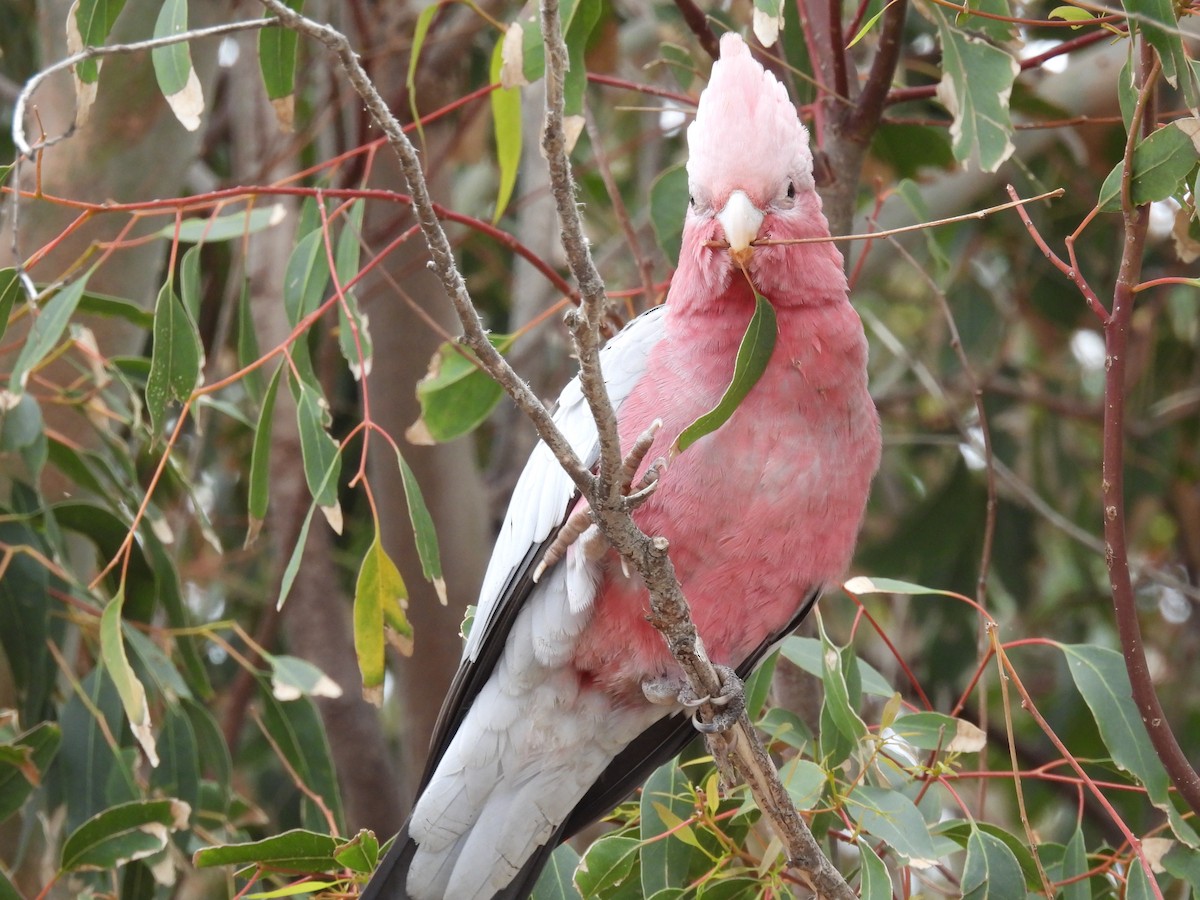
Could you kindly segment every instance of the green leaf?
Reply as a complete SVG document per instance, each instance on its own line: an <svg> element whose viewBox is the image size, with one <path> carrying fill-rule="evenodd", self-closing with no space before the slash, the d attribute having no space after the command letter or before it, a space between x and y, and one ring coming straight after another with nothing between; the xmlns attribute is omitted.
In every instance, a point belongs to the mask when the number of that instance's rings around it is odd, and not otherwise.
<svg viewBox="0 0 1200 900"><path fill-rule="evenodd" d="M1077 827L1072 837L1066 846L1059 880L1064 881L1079 878L1061 887L1059 896L1060 900L1091 900L1092 894L1088 880L1082 877L1089 869L1082 829Z"/></svg>
<svg viewBox="0 0 1200 900"><path fill-rule="evenodd" d="M150 773L150 788L155 796L175 797L187 806L190 813L198 808L200 800L200 756L198 742L189 717L178 703L169 703L165 708L158 744L161 764Z"/></svg>
<svg viewBox="0 0 1200 900"><path fill-rule="evenodd" d="M1168 792L1169 785L1167 773L1151 743L1132 697L1132 689L1122 656L1115 651L1094 645L1057 644L1064 654L1076 686L1095 719L1100 735L1114 762L1119 768L1130 773L1145 786L1149 799L1154 806L1165 812L1177 837L1189 846L1196 847L1200 842L1191 826L1179 815Z"/></svg>
<svg viewBox="0 0 1200 900"><path fill-rule="evenodd" d="M168 279L159 293L155 307L153 347L149 374L146 386L146 403L155 440L164 434L168 405L172 402L184 403L200 383L203 360L203 350L197 327L175 294Z"/></svg>
<svg viewBox="0 0 1200 900"><path fill-rule="evenodd" d="M685 167L681 164L667 168L653 180L650 190L650 217L656 240L664 257L671 262L678 261L680 254L684 221L689 199L688 177Z"/></svg>
<svg viewBox="0 0 1200 900"><path fill-rule="evenodd" d="M281 203L274 203L269 206L243 210L218 216L188 218L180 221L178 231L174 223L159 229L157 236L186 243L213 243L239 239L251 234L260 232L281 222L286 218L286 211Z"/></svg>
<svg viewBox="0 0 1200 900"><path fill-rule="evenodd" d="M362 874L371 874L379 861L379 841L371 831L362 829L350 841L339 848L335 856L340 865Z"/></svg>
<svg viewBox="0 0 1200 900"><path fill-rule="evenodd" d="M919 712L901 716L894 721L892 728L895 733L913 747L929 750L939 749L946 753L979 752L985 748L987 734L972 723L937 712Z"/></svg>
<svg viewBox="0 0 1200 900"><path fill-rule="evenodd" d="M521 96L519 87L498 87L490 93L494 140L496 145L496 159L499 170L499 183L495 210L492 219L493 225L502 217L511 199L516 183L522 148ZM504 38L503 34L497 42L492 55L490 73L491 83L499 83L503 59Z"/></svg>
<svg viewBox="0 0 1200 900"><path fill-rule="evenodd" d="M189 46L185 41L152 48L151 55L155 73L160 89L176 117L187 130L194 131L199 128L204 101L200 82L192 65ZM187 0L164 0L154 28L154 37L159 38L180 35L187 31L188 8Z"/></svg>
<svg viewBox="0 0 1200 900"><path fill-rule="evenodd" d="M0 269L0 339L4 337L16 300L21 296L21 284L15 269L11 267Z"/></svg>
<svg viewBox="0 0 1200 900"><path fill-rule="evenodd" d="M272 670L271 682L272 694L277 700L286 702L313 696L336 698L341 696L342 691L339 685L313 664L303 659L287 655L268 655L266 659Z"/></svg>
<svg viewBox="0 0 1200 900"><path fill-rule="evenodd" d="M18 394L24 390L30 373L50 352L57 344L76 309L84 291L90 271L82 277L60 289L49 301L42 305L23 343L10 377L9 392Z"/></svg>
<svg viewBox="0 0 1200 900"><path fill-rule="evenodd" d="M312 699L306 696L289 702L280 702L264 682L260 682L263 726L291 769L316 797L320 797L334 819L333 826L340 830L344 829L342 806L329 746L320 716ZM306 794L302 799L302 826L312 830L329 828L330 824L324 813Z"/></svg>
<svg viewBox="0 0 1200 900"><path fill-rule="evenodd" d="M193 864L199 868L261 864L277 869L301 872L328 872L340 868L335 856L343 842L327 834L301 829L294 829L259 841L221 845L202 849L193 854Z"/></svg>
<svg viewBox="0 0 1200 900"><path fill-rule="evenodd" d="M824 792L828 777L824 769L814 763L799 756L794 756L780 769L780 777L794 804L798 809L807 810L815 808Z"/></svg>
<svg viewBox="0 0 1200 900"><path fill-rule="evenodd" d="M1130 865L1125 894L1125 900L1154 900L1162 894L1155 889L1153 876L1148 875L1140 861L1135 858Z"/></svg>
<svg viewBox="0 0 1200 900"><path fill-rule="evenodd" d="M831 643L822 628L821 632L822 648L822 664L821 679L825 689L824 707L828 710L830 718L842 735L855 746L867 737L868 730L857 712L857 701L852 697L846 674L846 668L850 657L843 657L843 651Z"/></svg>
<svg viewBox="0 0 1200 900"><path fill-rule="evenodd" d="M819 678L823 672L823 652L821 643L818 639L792 635L781 644L781 653L787 660L803 670ZM858 665L862 678L862 688L866 693L889 699L896 691L879 672L868 663L859 660Z"/></svg>
<svg viewBox="0 0 1200 900"><path fill-rule="evenodd" d="M281 363L272 377L263 400L254 436L248 480L248 526L244 546L249 547L256 540L266 516L269 503L269 480L275 403L283 367Z"/></svg>
<svg viewBox="0 0 1200 900"><path fill-rule="evenodd" d="M1200 120L1192 118L1175 121L1159 129L1136 145L1133 156L1133 173L1130 189L1132 201L1135 206L1166 199L1181 188L1197 162L1197 147L1184 128L1200 128ZM1101 188L1097 204L1103 212L1116 212L1121 210L1121 186L1124 161L1118 163L1106 178Z"/></svg>
<svg viewBox="0 0 1200 900"><path fill-rule="evenodd" d="M860 884L859 888L861 900L891 900L893 893L893 887L890 875L886 866L866 839L859 837L857 843L860 855Z"/></svg>
<svg viewBox="0 0 1200 900"><path fill-rule="evenodd" d="M79 0L75 10L75 25L78 31L82 48L103 46L124 5L125 0ZM95 84L99 78L100 59L84 60L75 66L77 77L86 84Z"/></svg>
<svg viewBox="0 0 1200 900"><path fill-rule="evenodd" d="M779 657L779 653L771 653L751 674L745 681L746 708L748 716L753 720L761 716L767 701Z"/></svg>
<svg viewBox="0 0 1200 900"><path fill-rule="evenodd" d="M335 532L342 533L342 517L338 494L341 457L340 445L330 435L326 429L331 419L324 398L305 381L293 381L293 386L298 389L297 410L302 456L307 484L314 500Z"/></svg>
<svg viewBox="0 0 1200 900"><path fill-rule="evenodd" d="M416 21L409 56L409 63L406 78L406 87L409 101L412 120L417 123L418 133L423 144L424 136L417 101L416 78L416 72L420 54L433 18L441 8L441 3L431 3L422 9Z"/></svg>
<svg viewBox="0 0 1200 900"><path fill-rule="evenodd" d="M928 827L916 806L904 795L895 791L867 785L860 785L851 792L845 808L860 829L886 842L911 865L922 868L934 865L939 855L929 835Z"/></svg>
<svg viewBox="0 0 1200 900"><path fill-rule="evenodd" d="M845 582L844 589L857 596L875 593L882 593L912 595L940 595L953 597L958 596L953 592L927 587L896 579L861 576L857 576Z"/></svg>
<svg viewBox="0 0 1200 900"><path fill-rule="evenodd" d="M635 838L617 835L601 837L585 852L575 875L575 885L584 897L602 896L623 885L630 877L641 848L641 842Z"/></svg>
<svg viewBox="0 0 1200 900"><path fill-rule="evenodd" d="M1125 0L1123 5L1128 16L1157 52L1161 61L1163 75L1172 86L1180 88L1190 109L1200 105L1200 95L1183 41L1183 36L1173 0Z"/></svg>
<svg viewBox="0 0 1200 900"><path fill-rule="evenodd" d="M171 832L186 828L190 809L178 798L124 803L103 811L78 827L63 844L60 871L67 872L88 869L111 869L133 860L146 858L165 849Z"/></svg>
<svg viewBox="0 0 1200 900"><path fill-rule="evenodd" d="M245 369L259 359L261 355L251 309L250 282L247 277L243 282L238 308L237 357L239 368ZM243 380L244 386L250 398L259 403L263 402L264 390L263 368L258 367L247 374Z"/></svg>
<svg viewBox="0 0 1200 900"><path fill-rule="evenodd" d="M641 858L641 886L644 896L648 897L662 889L683 887L688 880L692 849L677 835L662 837L692 815L694 808L693 797L688 778L673 759L654 771L643 787L640 799L640 837L643 843Z"/></svg>
<svg viewBox="0 0 1200 900"><path fill-rule="evenodd" d="M557 847L551 855L547 864L534 887L530 900L580 900L580 895L574 884L574 874L581 858L571 845L564 843Z"/></svg>
<svg viewBox="0 0 1200 900"><path fill-rule="evenodd" d="M441 345L431 361L428 373L418 382L416 390L422 417L405 433L411 442L419 444L442 443L461 437L478 427L487 417L503 395L501 387L476 365L474 353L457 343L446 342ZM513 338L508 335L490 335L489 340L503 353L511 343Z"/></svg>
<svg viewBox="0 0 1200 900"><path fill-rule="evenodd" d="M967 843L967 854L962 877L962 888L964 900L1008 900L1012 898L1025 896L1026 887L1021 868L1012 852L1004 842L992 835L979 829L973 829Z"/></svg>
<svg viewBox="0 0 1200 900"><path fill-rule="evenodd" d="M200 246L192 246L183 256L180 266L179 274L180 288L180 298L184 307L192 321L199 322L200 316L202 299L200 277Z"/></svg>
<svg viewBox="0 0 1200 900"><path fill-rule="evenodd" d="M411 654L412 631L404 612L407 605L407 590L399 570L383 548L377 529L373 540L362 560L356 583L353 614L355 648L362 679L363 698L377 706L382 705L385 670L385 647L384 624L399 621L404 650Z"/></svg>
<svg viewBox="0 0 1200 900"><path fill-rule="evenodd" d="M317 310L325 297L330 275L329 261L323 228L318 224L316 228L305 233L293 250L285 269L283 295L283 301L289 324L294 328L305 318ZM301 380L317 391L321 385L314 371L309 348L309 331L298 335L291 348L292 360Z"/></svg>
<svg viewBox="0 0 1200 900"><path fill-rule="evenodd" d="M699 417L685 428L676 439L672 448L673 453L682 453L697 440L715 431L729 419L765 371L774 349L778 331L776 315L770 302L755 290L756 307L741 341L736 358L732 380L721 399L713 409Z"/></svg>
<svg viewBox="0 0 1200 900"><path fill-rule="evenodd" d="M153 326L153 313L134 302L123 298L89 292L85 292L78 305L77 311L85 315L123 320L143 330L150 330Z"/></svg>
<svg viewBox="0 0 1200 900"><path fill-rule="evenodd" d="M954 118L950 130L954 155L962 163L974 157L983 172L993 172L1014 152L1011 136L1013 130L1008 105L1013 83L1020 67L1009 53L956 27L939 7L930 7L930 13L937 24L943 55L943 75L938 87L938 98Z"/></svg>
<svg viewBox="0 0 1200 900"><path fill-rule="evenodd" d="M1084 24L1090 22L1094 19L1094 15L1087 10L1074 6L1059 6L1050 11L1047 18L1052 20L1057 19L1069 22L1081 23L1072 26L1072 30L1076 30Z"/></svg>
<svg viewBox="0 0 1200 900"><path fill-rule="evenodd" d="M583 116L583 98L587 83L585 51L591 34L600 18L603 0L575 0L569 19L564 19L563 33L568 52L568 68L564 78L564 116Z"/></svg>
<svg viewBox="0 0 1200 900"><path fill-rule="evenodd" d="M134 735L154 767L159 763L154 736L150 726L150 716L144 687L133 671L129 663L122 636L122 610L125 597L123 587L105 607L101 617L100 628L101 657L121 699L124 710Z"/></svg>
<svg viewBox="0 0 1200 900"><path fill-rule="evenodd" d="M267 95L275 111L280 126L290 132L294 124L294 96L298 33L289 28L276 26L263 29L259 32L258 45L260 70ZM297 12L302 12L305 0L285 0L287 6ZM268 11L264 11L264 17L272 14Z"/></svg>
<svg viewBox="0 0 1200 900"><path fill-rule="evenodd" d="M848 50L854 46L873 29L885 11L897 2L896 0L888 0L890 1L866 20L856 35L847 43L846 48Z"/></svg>
<svg viewBox="0 0 1200 900"><path fill-rule="evenodd" d="M1162 866L1167 873L1190 886L1193 898L1200 895L1200 853L1182 844L1176 844L1162 857ZM1086 891L1081 891L1077 897L1064 897L1064 900L1091 900Z"/></svg>
<svg viewBox="0 0 1200 900"><path fill-rule="evenodd" d="M41 783L41 777L58 751L62 736L60 727L55 723L43 722L1 745L0 749L18 751L16 760L9 754L0 757L0 823L21 807L30 793Z"/></svg>
<svg viewBox="0 0 1200 900"><path fill-rule="evenodd" d="M439 545L436 529L416 476L397 448L397 458L416 547L421 564L424 577L433 584L442 605L447 605L447 593L440 556Z"/></svg>
<svg viewBox="0 0 1200 900"><path fill-rule="evenodd" d="M373 352L367 317L362 313L354 290L346 287L359 273L360 243L365 205L360 201L355 201L345 216L346 220L335 249L335 270L337 274L337 283L342 286L343 292L338 304L339 335L339 346L353 376L357 381L370 374Z"/></svg>

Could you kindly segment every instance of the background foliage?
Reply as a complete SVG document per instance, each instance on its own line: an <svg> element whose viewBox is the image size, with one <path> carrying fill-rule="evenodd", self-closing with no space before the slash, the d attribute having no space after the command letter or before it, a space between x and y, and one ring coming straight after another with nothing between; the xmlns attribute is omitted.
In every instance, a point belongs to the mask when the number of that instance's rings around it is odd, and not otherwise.
<svg viewBox="0 0 1200 900"><path fill-rule="evenodd" d="M0 7L0 109L12 120L25 83L83 46L130 47L45 77L0 153L15 161L22 133L34 148L17 170L5 168L0 280L0 460L0 896L233 897L302 882L306 891L345 891L364 878L400 821L458 645L457 628L482 572L491 529L532 436L455 347L444 300L428 273L395 166L332 58L280 28L259 29L262 7L250 2L16 0ZM1006 203L1005 183L1027 197L1062 187L1062 197L1029 207L1040 236L1097 295L1091 306L1012 210L844 247L872 349L872 382L887 442L854 572L858 576L754 681L752 699L793 794L835 863L864 896L1186 896L1200 884L1200 842L1133 705L1110 598L1101 494L1106 353L1099 314L1118 292L1131 202L1152 204L1124 362L1126 526L1150 674L1184 751L1200 743L1200 709L1194 693L1200 530L1196 280L1197 75L1190 5L1130 0L1124 6L919 2L733 4L729 10L671 3L565 4L580 197L618 322L664 296L686 200L681 129L708 70L711 35L783 18L778 43L764 55L803 106L834 175L825 201L836 233L928 222ZM470 288L501 349L546 397L570 374L558 315L569 303L538 145L541 61L534 14L499 4L310 3L304 12L349 33L394 111L409 118ZM588 850L561 849L539 895L654 898L783 896L798 888L743 795L723 795L699 752L659 771ZM842 100L870 95L875 63L894 37L900 58L879 126L855 133ZM226 32L146 49L139 42L227 24Z"/></svg>

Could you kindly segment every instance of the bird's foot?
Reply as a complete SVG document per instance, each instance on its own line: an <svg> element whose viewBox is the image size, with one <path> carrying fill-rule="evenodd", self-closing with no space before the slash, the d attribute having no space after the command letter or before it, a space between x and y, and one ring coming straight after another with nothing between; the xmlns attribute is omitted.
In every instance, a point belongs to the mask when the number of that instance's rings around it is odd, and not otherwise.
<svg viewBox="0 0 1200 900"><path fill-rule="evenodd" d="M695 697L690 685L680 693L679 702L686 707L695 710L692 717L693 726L703 734L714 734L726 731L734 725L746 708L744 683L730 667L719 665L714 665L720 680L720 691L714 696L700 698ZM701 718L702 708L707 706L712 711L709 719ZM685 692L691 696L684 697Z"/></svg>
<svg viewBox="0 0 1200 900"><path fill-rule="evenodd" d="M692 721L695 728L706 735L727 731L737 720L746 707L744 683L730 667L715 665L721 683L719 692L714 695L698 696L686 678L676 675L665 676L641 682L642 691L647 700L656 705L679 705L693 712ZM712 712L708 720L700 718L701 710L707 706Z"/></svg>
<svg viewBox="0 0 1200 900"><path fill-rule="evenodd" d="M635 490L634 479L637 472L649 451L657 434L663 423L661 419L655 419L638 438L623 461L621 475L622 492L625 498L625 507L629 510L634 509L648 498L657 487L661 473L667 462L661 457L653 461L639 481Z"/></svg>

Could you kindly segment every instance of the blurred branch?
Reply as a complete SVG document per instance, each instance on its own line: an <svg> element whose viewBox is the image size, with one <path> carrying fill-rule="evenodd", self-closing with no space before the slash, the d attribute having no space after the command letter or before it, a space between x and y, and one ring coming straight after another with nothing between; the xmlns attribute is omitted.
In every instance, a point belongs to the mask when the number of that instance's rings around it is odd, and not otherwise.
<svg viewBox="0 0 1200 900"><path fill-rule="evenodd" d="M695 4L694 0L675 0L675 5L688 27L696 37L704 51L715 61L719 56L719 42L708 22L706 14Z"/></svg>

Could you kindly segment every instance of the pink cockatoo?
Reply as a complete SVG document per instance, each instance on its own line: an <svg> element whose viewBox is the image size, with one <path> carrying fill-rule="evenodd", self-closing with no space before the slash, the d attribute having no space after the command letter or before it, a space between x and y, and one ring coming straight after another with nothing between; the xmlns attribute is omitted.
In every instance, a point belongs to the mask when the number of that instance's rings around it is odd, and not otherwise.
<svg viewBox="0 0 1200 900"><path fill-rule="evenodd" d="M626 450L655 420L662 420L646 459L665 457L681 430L717 404L731 380L737 350L757 301L746 275L777 312L778 338L764 373L726 423L672 458L650 498L633 512L642 531L669 539L671 557L709 657L744 677L803 618L823 589L838 584L849 563L880 452L879 420L867 388L867 345L860 319L850 305L842 257L833 243L785 244L754 242L829 235L815 189L808 137L782 85L756 62L741 37L727 33L688 133L690 199L679 262L665 305L636 318L606 345L600 358ZM526 897L556 845L618 804L694 735L686 706L664 697L663 685L682 681L664 641L647 622L647 589L602 540L586 534L556 563L538 571L543 555L580 499L572 483L544 445L537 446L518 482L489 565L461 666L441 714L420 796L405 827L362 897L467 900ZM597 432L576 379L561 394L554 419L582 459L598 460Z"/></svg>

